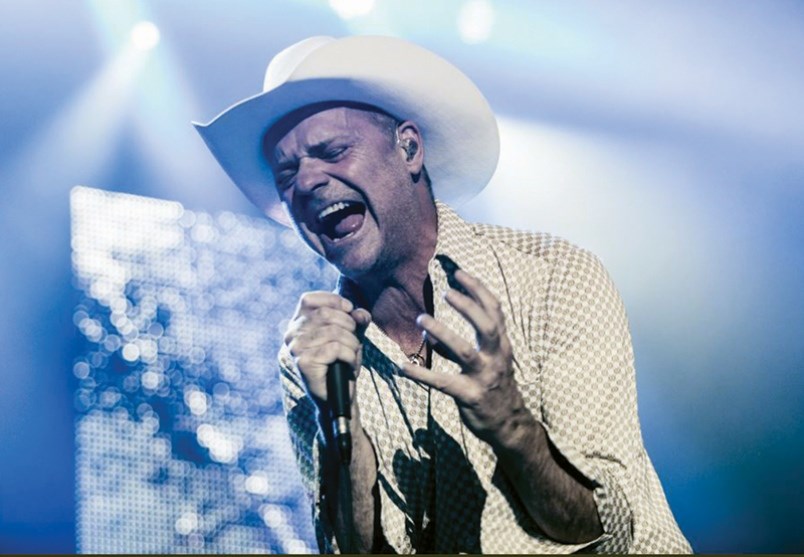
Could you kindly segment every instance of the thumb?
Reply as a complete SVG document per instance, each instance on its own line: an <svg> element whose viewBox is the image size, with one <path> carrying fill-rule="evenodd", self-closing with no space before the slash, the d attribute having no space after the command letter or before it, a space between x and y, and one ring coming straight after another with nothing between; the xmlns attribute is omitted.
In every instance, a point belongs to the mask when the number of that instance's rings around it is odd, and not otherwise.
<svg viewBox="0 0 804 557"><path fill-rule="evenodd" d="M350 316L354 319L357 324L358 328L358 332L361 334L367 328L370 323L372 319L371 315L366 309L362 308L355 308L350 312Z"/></svg>

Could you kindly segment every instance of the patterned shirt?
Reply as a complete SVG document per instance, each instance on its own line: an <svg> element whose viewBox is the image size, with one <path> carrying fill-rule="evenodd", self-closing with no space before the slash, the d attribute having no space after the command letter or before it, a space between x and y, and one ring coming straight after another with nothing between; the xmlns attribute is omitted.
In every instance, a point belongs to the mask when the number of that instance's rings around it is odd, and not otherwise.
<svg viewBox="0 0 804 557"><path fill-rule="evenodd" d="M553 236L465 222L447 206L437 201L438 219L437 254L445 254L481 281L501 301L514 354L514 374L526 405L545 429L553 446L590 483L604 533L600 538L585 544L562 544L547 537L529 515L500 466L491 447L473 435L462 422L453 398L402 376L398 366L407 359L401 348L372 323L367 329L363 345L363 361L356 388L362 426L372 442L377 457L382 529L389 546L398 553L426 552L453 553L567 553L584 549L598 552L683 553L691 550L673 517L656 474L643 445L638 419L633 352L624 309L610 278L595 256ZM278 355L292 441L304 482L310 494L318 541L322 551L338 551L322 500L320 434L313 404L307 396L286 347ZM448 278L435 258L428 265L434 293L434 317L468 340L476 337L471 325L443 300ZM460 374L459 365L433 352L431 368L436 373Z"/></svg>

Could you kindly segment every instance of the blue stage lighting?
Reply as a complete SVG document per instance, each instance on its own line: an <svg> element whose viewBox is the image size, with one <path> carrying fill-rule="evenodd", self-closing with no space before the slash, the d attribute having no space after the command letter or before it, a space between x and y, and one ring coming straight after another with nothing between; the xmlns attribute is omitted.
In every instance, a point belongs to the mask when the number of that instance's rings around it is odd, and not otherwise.
<svg viewBox="0 0 804 557"><path fill-rule="evenodd" d="M302 290L332 288L336 274L300 243L292 232L265 221L224 213L217 216L185 210L177 203L78 187L71 194L73 262L76 281L83 296L72 317L81 337L73 368L76 384L77 547L80 552L128 553L226 552L309 553L315 549L309 503L298 474L283 413L275 356L288 318Z"/></svg>

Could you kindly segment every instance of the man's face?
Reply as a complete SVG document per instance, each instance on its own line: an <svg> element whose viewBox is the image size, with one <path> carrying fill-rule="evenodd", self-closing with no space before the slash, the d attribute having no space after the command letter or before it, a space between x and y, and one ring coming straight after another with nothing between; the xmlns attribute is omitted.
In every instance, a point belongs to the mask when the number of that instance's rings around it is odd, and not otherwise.
<svg viewBox="0 0 804 557"><path fill-rule="evenodd" d="M309 246L350 278L356 279L368 273L391 269L414 243L417 212L410 173L400 149L396 146L392 130L382 126L374 114L353 108L337 107L316 113L302 120L279 139L269 155L280 199L285 203L300 235Z"/></svg>

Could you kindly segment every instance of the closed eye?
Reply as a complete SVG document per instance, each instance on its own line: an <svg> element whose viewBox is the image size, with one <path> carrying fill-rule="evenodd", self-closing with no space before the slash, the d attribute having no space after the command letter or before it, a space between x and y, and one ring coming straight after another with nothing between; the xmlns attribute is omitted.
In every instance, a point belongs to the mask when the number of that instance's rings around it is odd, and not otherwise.
<svg viewBox="0 0 804 557"><path fill-rule="evenodd" d="M314 158L330 163L334 163L340 161L349 149L350 145L338 144L333 145L327 142L323 142L309 148L308 155L303 156ZM300 161L286 161L279 164L276 170L275 179L278 187L282 192L292 186L293 180L298 173Z"/></svg>
<svg viewBox="0 0 804 557"><path fill-rule="evenodd" d="M297 173L298 168L294 166L289 168L289 166L278 170L276 174L276 182L279 188L282 190L289 188L292 183L293 179Z"/></svg>
<svg viewBox="0 0 804 557"><path fill-rule="evenodd" d="M311 151L310 155L326 161L336 161L340 159L343 154L348 150L348 146L335 146L329 145L327 146L319 146Z"/></svg>

